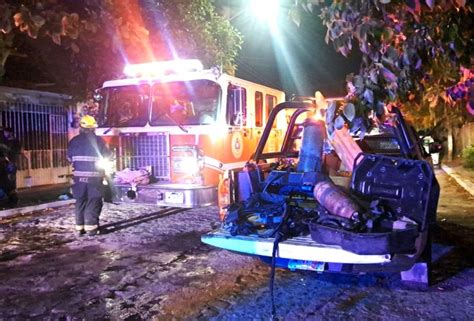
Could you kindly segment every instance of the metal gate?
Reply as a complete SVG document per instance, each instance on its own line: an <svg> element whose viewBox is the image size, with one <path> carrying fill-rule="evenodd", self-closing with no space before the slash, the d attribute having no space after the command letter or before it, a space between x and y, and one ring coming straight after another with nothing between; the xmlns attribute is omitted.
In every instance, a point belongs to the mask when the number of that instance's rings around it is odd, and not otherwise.
<svg viewBox="0 0 474 321"><path fill-rule="evenodd" d="M67 182L67 178L59 176L69 173L69 164L66 157L66 152L68 140L68 108L64 105L69 96L42 92L0 87L0 125L4 127L11 127L15 135L19 140L22 146L22 153L18 164L17 183L18 188L38 185L53 184Z"/></svg>

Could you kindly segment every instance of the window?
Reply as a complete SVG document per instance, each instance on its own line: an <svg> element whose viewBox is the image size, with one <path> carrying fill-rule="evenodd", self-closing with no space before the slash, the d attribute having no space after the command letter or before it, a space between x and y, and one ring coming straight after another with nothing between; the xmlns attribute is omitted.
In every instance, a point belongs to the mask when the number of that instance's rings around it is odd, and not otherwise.
<svg viewBox="0 0 474 321"><path fill-rule="evenodd" d="M242 87L237 86L230 84L228 87L227 110L227 120L230 125L237 126L245 126L246 124L247 113L246 102L246 89Z"/></svg>
<svg viewBox="0 0 474 321"><path fill-rule="evenodd" d="M155 125L159 126L166 125L202 125L214 123L217 117L221 92L220 86L215 82L208 80L194 80L190 81L182 81L154 84L152 91L151 125Z"/></svg>
<svg viewBox="0 0 474 321"><path fill-rule="evenodd" d="M140 86L125 86L106 89L105 114L99 118L102 126L126 127L127 126L145 126L147 122L148 114L149 90L150 90L148 85L144 85Z"/></svg>
<svg viewBox="0 0 474 321"><path fill-rule="evenodd" d="M266 116L266 120L268 123L270 113L276 104L277 100L275 96L266 94L265 99ZM274 120L273 125L273 127L276 127L276 123Z"/></svg>
<svg viewBox="0 0 474 321"><path fill-rule="evenodd" d="M263 123L263 95L261 92L257 91L255 93L255 126L258 127L262 127Z"/></svg>

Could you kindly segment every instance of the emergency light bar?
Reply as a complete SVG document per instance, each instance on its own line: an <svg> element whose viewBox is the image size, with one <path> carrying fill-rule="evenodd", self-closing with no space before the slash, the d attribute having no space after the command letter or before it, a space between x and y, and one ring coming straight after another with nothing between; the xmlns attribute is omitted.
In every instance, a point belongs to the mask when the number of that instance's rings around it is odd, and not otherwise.
<svg viewBox="0 0 474 321"><path fill-rule="evenodd" d="M177 74L187 72L194 72L203 70L203 65L199 60L195 59L180 59L176 60L164 61L145 63L141 64L127 64L124 68L124 74L130 77L135 77L133 78L142 77L161 76L171 74Z"/></svg>

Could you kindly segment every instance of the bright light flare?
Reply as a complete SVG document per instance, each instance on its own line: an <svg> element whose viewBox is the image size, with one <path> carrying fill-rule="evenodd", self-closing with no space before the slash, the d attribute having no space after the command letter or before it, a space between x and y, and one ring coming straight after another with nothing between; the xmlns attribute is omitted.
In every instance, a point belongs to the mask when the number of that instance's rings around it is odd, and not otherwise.
<svg viewBox="0 0 474 321"><path fill-rule="evenodd" d="M210 132L211 134L209 136L212 145L216 144L220 142L227 136L229 130L228 125L217 122L215 122L212 126Z"/></svg>
<svg viewBox="0 0 474 321"><path fill-rule="evenodd" d="M324 114L327 109L328 105L328 102L324 96L320 91L316 91L315 94L315 101L317 106L317 110L313 118L316 120L325 120Z"/></svg>
<svg viewBox="0 0 474 321"><path fill-rule="evenodd" d="M250 0L250 9L253 15L257 17L261 22L274 23L277 19L280 7L279 0Z"/></svg>
<svg viewBox="0 0 474 321"><path fill-rule="evenodd" d="M325 111L325 109L319 109L315 112L315 113L313 117L314 120L321 121L325 121L325 117L323 115L323 110Z"/></svg>
<svg viewBox="0 0 474 321"><path fill-rule="evenodd" d="M196 158L194 157L184 157L177 160L175 160L173 164L174 168L175 171L190 174L195 174L199 173L202 168L202 162Z"/></svg>
<svg viewBox="0 0 474 321"><path fill-rule="evenodd" d="M154 77L166 75L171 74L176 74L188 72L195 72L203 70L203 66L200 60L194 59L180 59L176 60L164 61L145 63L141 64L127 64L124 69L124 74L130 77Z"/></svg>
<svg viewBox="0 0 474 321"><path fill-rule="evenodd" d="M96 162L96 167L99 169L104 170L106 175L109 175L114 172L115 168L115 164L114 161L108 158L102 158Z"/></svg>
<svg viewBox="0 0 474 321"><path fill-rule="evenodd" d="M315 94L315 100L318 107L318 108L322 109L326 109L328 104L327 100L326 99L320 91L316 91Z"/></svg>

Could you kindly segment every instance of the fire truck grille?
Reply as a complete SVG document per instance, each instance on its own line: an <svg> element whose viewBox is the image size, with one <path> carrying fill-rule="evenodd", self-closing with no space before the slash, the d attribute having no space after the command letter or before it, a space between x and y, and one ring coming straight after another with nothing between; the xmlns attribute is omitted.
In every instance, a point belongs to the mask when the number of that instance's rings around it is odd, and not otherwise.
<svg viewBox="0 0 474 321"><path fill-rule="evenodd" d="M150 170L152 175L159 180L169 180L170 176L169 145L169 135L165 133L152 133L154 134L125 135L120 137L119 160L119 170L126 168L136 169L143 168Z"/></svg>

